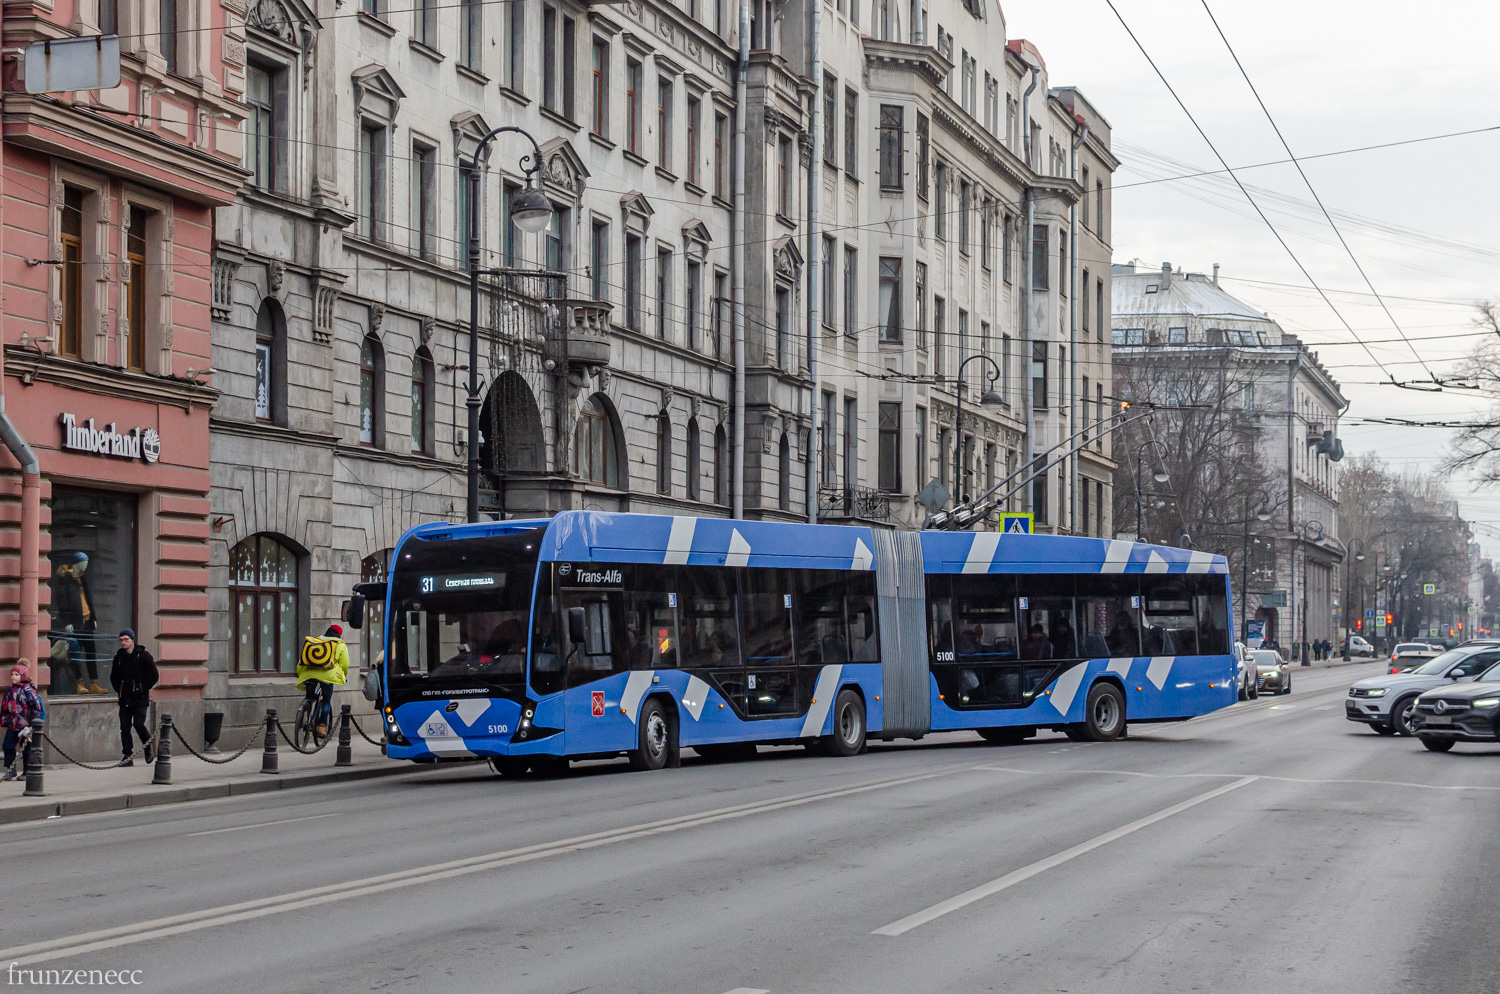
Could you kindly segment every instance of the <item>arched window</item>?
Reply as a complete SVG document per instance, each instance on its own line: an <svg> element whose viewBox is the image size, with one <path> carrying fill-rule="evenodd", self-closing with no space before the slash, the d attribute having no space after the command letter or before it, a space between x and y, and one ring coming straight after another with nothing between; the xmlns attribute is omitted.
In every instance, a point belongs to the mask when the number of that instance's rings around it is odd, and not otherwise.
<svg viewBox="0 0 1500 994"><path fill-rule="evenodd" d="M790 445L788 436L784 431L780 437L779 450L779 457L778 504L781 510L787 511L791 510L791 462Z"/></svg>
<svg viewBox="0 0 1500 994"><path fill-rule="evenodd" d="M433 443L435 382L434 365L427 349L423 347L418 349L413 358L411 382L411 447L413 452L433 455Z"/></svg>
<svg viewBox="0 0 1500 994"><path fill-rule="evenodd" d="M700 496L700 458L701 436L697 419L691 417L687 423L686 442L687 497L692 500L698 500Z"/></svg>
<svg viewBox="0 0 1500 994"><path fill-rule="evenodd" d="M617 488L621 485L618 433L607 400L595 393L582 404L574 435L574 459L578 474L585 480Z"/></svg>
<svg viewBox="0 0 1500 994"><path fill-rule="evenodd" d="M727 442L727 433L721 424L715 429L714 440L714 502L723 505L729 504L732 469L729 463L729 448Z"/></svg>
<svg viewBox="0 0 1500 994"><path fill-rule="evenodd" d="M295 671L298 648L299 607L298 554L280 539L268 534L258 534L242 540L230 551L229 586L231 599L235 671L243 673L291 673Z"/></svg>
<svg viewBox="0 0 1500 994"><path fill-rule="evenodd" d="M657 489L659 493L669 494L671 490L672 460L671 420L667 411L663 410L658 415L656 420L657 438Z"/></svg>
<svg viewBox="0 0 1500 994"><path fill-rule="evenodd" d="M384 600L371 599L366 602L365 623L360 635L361 658L359 664L367 668L373 666L383 650L385 607ZM364 558L361 564L360 582L379 582L388 580L388 571L392 550L386 549Z"/></svg>
<svg viewBox="0 0 1500 994"><path fill-rule="evenodd" d="M286 326L284 314L279 303L273 298L265 298L257 314L255 353L254 411L256 419L268 421L280 426L287 425L286 364Z"/></svg>
<svg viewBox="0 0 1500 994"><path fill-rule="evenodd" d="M359 424L359 443L382 448L384 441L384 357L382 345L372 333L362 340L360 355L359 378L360 393Z"/></svg>

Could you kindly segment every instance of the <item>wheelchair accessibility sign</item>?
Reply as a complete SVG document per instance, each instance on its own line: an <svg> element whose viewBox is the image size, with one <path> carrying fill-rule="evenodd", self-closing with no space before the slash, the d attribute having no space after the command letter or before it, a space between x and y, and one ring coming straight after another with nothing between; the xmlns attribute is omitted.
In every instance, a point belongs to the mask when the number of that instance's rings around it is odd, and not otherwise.
<svg viewBox="0 0 1500 994"><path fill-rule="evenodd" d="M1008 534L1032 534L1034 517L1031 513L1005 513L1001 515L1001 532Z"/></svg>

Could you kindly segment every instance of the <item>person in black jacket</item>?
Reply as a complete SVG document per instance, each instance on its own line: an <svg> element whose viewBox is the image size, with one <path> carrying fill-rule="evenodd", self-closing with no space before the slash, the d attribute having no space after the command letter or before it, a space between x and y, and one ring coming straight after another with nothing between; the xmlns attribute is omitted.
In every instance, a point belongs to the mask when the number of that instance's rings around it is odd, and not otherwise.
<svg viewBox="0 0 1500 994"><path fill-rule="evenodd" d="M154 750L146 720L150 702L150 692L159 680L158 669L150 653L136 642L134 630L126 629L119 633L120 648L114 656L110 674L111 682L117 692L122 746L122 766L133 766L132 724L143 745L145 760L148 764L154 760Z"/></svg>

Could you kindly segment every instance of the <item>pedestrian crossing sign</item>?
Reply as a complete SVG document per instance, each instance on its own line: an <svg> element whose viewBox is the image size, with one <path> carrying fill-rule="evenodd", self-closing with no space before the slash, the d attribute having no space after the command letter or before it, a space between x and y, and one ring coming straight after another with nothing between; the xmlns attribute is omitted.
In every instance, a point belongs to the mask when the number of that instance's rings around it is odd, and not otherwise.
<svg viewBox="0 0 1500 994"><path fill-rule="evenodd" d="M1013 514L1007 513L1001 515L1001 532L1008 534L1032 534L1034 516L1029 513L1019 513Z"/></svg>

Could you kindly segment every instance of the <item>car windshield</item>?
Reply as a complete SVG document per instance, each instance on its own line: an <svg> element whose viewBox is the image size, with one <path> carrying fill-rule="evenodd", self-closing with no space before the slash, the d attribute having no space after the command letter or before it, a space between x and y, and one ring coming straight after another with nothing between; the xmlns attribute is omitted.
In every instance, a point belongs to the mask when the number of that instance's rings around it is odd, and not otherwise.
<svg viewBox="0 0 1500 994"><path fill-rule="evenodd" d="M1395 653L1398 654L1409 652L1427 652L1432 651L1431 647L1424 643L1404 643L1396 646Z"/></svg>
<svg viewBox="0 0 1500 994"><path fill-rule="evenodd" d="M1440 654L1413 671L1425 675L1442 674L1450 667L1467 657L1468 653L1456 649Z"/></svg>
<svg viewBox="0 0 1500 994"><path fill-rule="evenodd" d="M1280 657L1275 653L1267 651L1258 651L1250 653L1256 666L1279 666L1281 662Z"/></svg>

